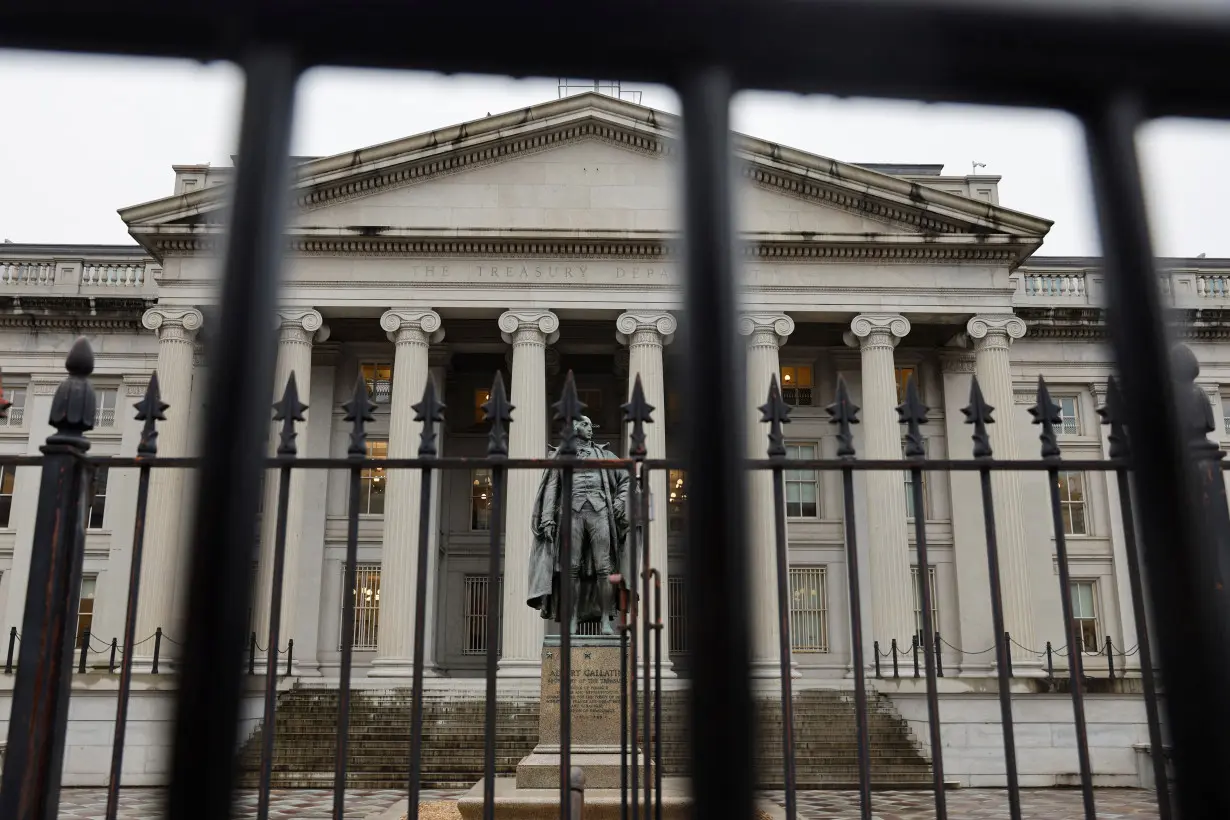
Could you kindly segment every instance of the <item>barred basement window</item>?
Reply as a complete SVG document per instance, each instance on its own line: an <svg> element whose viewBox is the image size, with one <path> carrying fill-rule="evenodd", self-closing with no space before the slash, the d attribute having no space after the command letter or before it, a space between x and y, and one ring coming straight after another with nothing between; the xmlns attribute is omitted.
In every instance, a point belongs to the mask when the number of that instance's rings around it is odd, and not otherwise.
<svg viewBox="0 0 1230 820"><path fill-rule="evenodd" d="M780 371L780 384L783 401L787 404L793 406L808 406L812 405L813 383L813 372L811 366L796 365L792 366L781 366Z"/></svg>
<svg viewBox="0 0 1230 820"><path fill-rule="evenodd" d="M4 390L3 399L11 402L5 418L0 421L0 425L11 427L22 427L24 419L24 409L27 393L25 387Z"/></svg>
<svg viewBox="0 0 1230 820"><path fill-rule="evenodd" d="M393 375L392 364L387 363L365 363L360 366L361 372L368 391L369 397L374 404L388 404L391 400L391 387Z"/></svg>
<svg viewBox="0 0 1230 820"><path fill-rule="evenodd" d="M789 568L791 648L795 653L825 653L829 652L827 623L826 567L822 566L794 567Z"/></svg>
<svg viewBox="0 0 1230 820"><path fill-rule="evenodd" d="M372 650L377 648L381 572L380 563L364 563L356 565L356 589L350 593L355 596L355 602L353 644L354 649ZM345 567L341 566L342 587L345 588ZM339 627L339 650L342 648ZM339 609L339 625L343 614Z"/></svg>
<svg viewBox="0 0 1230 820"><path fill-rule="evenodd" d="M686 611L687 605L685 579L677 576L668 576L667 595L667 621L669 640L669 654L674 655L688 654L688 636Z"/></svg>
<svg viewBox="0 0 1230 820"><path fill-rule="evenodd" d="M921 588L919 582L920 576L918 567L914 565L911 569L913 592L913 602L916 630L915 634L921 637L924 631L923 613ZM935 630L939 631L939 601L936 567L929 567L929 583L931 599L931 609L932 623Z"/></svg>
<svg viewBox="0 0 1230 820"><path fill-rule="evenodd" d="M468 575L464 577L463 608L463 655L486 655L487 649L489 575L485 575ZM502 599L502 588L497 591L497 598ZM502 587L502 576L497 582ZM497 656L502 647L497 646Z"/></svg>
<svg viewBox="0 0 1230 820"><path fill-rule="evenodd" d="M95 422L95 428L107 428L114 427L116 423L116 410L118 395L118 389L96 389L97 406Z"/></svg>

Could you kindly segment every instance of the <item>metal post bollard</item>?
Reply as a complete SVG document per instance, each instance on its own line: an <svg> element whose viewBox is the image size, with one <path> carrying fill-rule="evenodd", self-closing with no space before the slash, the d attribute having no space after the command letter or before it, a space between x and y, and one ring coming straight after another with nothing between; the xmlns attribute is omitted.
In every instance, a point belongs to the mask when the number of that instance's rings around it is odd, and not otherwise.
<svg viewBox="0 0 1230 820"><path fill-rule="evenodd" d="M893 638L891 642L893 673L893 678L898 680L899 676L898 655L897 639Z"/></svg>
<svg viewBox="0 0 1230 820"><path fill-rule="evenodd" d="M248 667L248 673L250 676L255 674L256 639L256 634L253 630L250 635Z"/></svg>
<svg viewBox="0 0 1230 820"><path fill-rule="evenodd" d="M583 820L585 799L584 793L586 778L582 768L574 766L570 772L570 793L571 807L570 816L572 820ZM633 800L637 799L634 794ZM648 805L645 810L648 811Z"/></svg>
<svg viewBox="0 0 1230 820"><path fill-rule="evenodd" d="M12 674L13 670L13 660L17 635L17 627L14 626L10 628L8 650L4 673L6 674Z"/></svg>
<svg viewBox="0 0 1230 820"><path fill-rule="evenodd" d="M1105 640L1105 648L1108 664L1108 678L1113 680L1115 676L1115 670L1113 652L1113 646L1111 637L1108 635Z"/></svg>
<svg viewBox="0 0 1230 820"><path fill-rule="evenodd" d="M1008 677L1013 678L1012 655L1010 633L1005 630L1004 635L1005 656L1006 654L1007 663Z"/></svg>
<svg viewBox="0 0 1230 820"><path fill-rule="evenodd" d="M87 656L90 638L90 633L88 629L82 630L82 640L80 652L78 671L80 673L85 673L86 670Z"/></svg>
<svg viewBox="0 0 1230 820"><path fill-rule="evenodd" d="M914 678L920 678L919 656L920 642L918 634L912 637L912 652L914 672Z"/></svg>
<svg viewBox="0 0 1230 820"><path fill-rule="evenodd" d="M293 660L293 645L294 647L293 639L288 639L286 674L288 677L292 674Z"/></svg>
<svg viewBox="0 0 1230 820"><path fill-rule="evenodd" d="M162 631L161 627L157 627L155 633L153 655L150 673L154 675L159 674L159 658L162 639Z"/></svg>
<svg viewBox="0 0 1230 820"><path fill-rule="evenodd" d="M1048 679L1054 679L1053 651L1051 642L1047 640L1046 647L1046 652L1048 675Z"/></svg>
<svg viewBox="0 0 1230 820"><path fill-rule="evenodd" d="M882 678L881 672L880 653L879 642L875 641L873 645L874 646L875 664L875 675L878 680Z"/></svg>
<svg viewBox="0 0 1230 820"><path fill-rule="evenodd" d="M116 659L118 643L118 639L113 637L110 646L110 652L108 666L108 673L112 675L115 671Z"/></svg>
<svg viewBox="0 0 1230 820"><path fill-rule="evenodd" d="M936 668L937 672L937 677L944 677L944 673L942 664L941 641L940 633L936 630L935 634L934 647Z"/></svg>

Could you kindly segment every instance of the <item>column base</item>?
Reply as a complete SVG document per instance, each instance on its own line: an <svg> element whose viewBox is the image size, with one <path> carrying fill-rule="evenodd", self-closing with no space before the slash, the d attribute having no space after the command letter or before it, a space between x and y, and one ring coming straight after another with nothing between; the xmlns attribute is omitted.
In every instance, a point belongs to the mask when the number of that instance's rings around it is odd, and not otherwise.
<svg viewBox="0 0 1230 820"><path fill-rule="evenodd" d="M413 660L396 658L382 659L378 658L373 660L367 673L367 677L374 678L390 678L411 679L413 675ZM439 677L440 673L434 662L425 661L423 672L424 677Z"/></svg>
<svg viewBox="0 0 1230 820"><path fill-rule="evenodd" d="M776 661L754 661L750 663L749 676L753 681L768 680L780 680L780 663ZM800 679L802 675L796 663L790 663L790 675L792 679Z"/></svg>
<svg viewBox="0 0 1230 820"><path fill-rule="evenodd" d="M537 683L541 680L541 659L501 659L498 663L497 677L504 679L531 679Z"/></svg>

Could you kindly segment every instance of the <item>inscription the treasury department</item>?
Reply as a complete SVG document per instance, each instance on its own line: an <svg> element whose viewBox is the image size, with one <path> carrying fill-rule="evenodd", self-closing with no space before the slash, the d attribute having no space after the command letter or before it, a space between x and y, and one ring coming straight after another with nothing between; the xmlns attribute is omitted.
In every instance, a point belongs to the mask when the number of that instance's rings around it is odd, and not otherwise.
<svg viewBox="0 0 1230 820"><path fill-rule="evenodd" d="M402 269L414 280L479 281L527 281L582 282L602 281L666 283L676 281L675 265L669 264L641 265L612 265L605 263L549 263L453 262L414 264Z"/></svg>

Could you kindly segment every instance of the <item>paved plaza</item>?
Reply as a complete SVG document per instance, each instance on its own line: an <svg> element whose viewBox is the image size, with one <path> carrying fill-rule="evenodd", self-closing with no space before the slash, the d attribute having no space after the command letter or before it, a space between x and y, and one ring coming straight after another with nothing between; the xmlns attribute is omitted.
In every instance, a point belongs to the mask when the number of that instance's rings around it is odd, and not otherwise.
<svg viewBox="0 0 1230 820"><path fill-rule="evenodd" d="M1158 816L1154 793L1137 789L1099 789L1096 794L1098 820L1155 820ZM1005 820L1009 817L1005 791L992 789L961 789L947 792L950 820ZM1084 820L1079 790L1024 790L1022 804L1025 820ZM272 793L270 819L279 820L294 818L330 818L333 792L321 789L278 790ZM932 793L924 791L873 792L873 814L876 820L922 820L935 817ZM801 791L798 800L801 820L858 820L858 795L851 791ZM105 815L106 793L103 789L66 788L62 792L59 818L101 820ZM404 790L349 790L346 802L346 816L361 820L383 813L406 796ZM160 816L164 793L161 789L123 789L119 815L126 820L144 819ZM256 791L242 790L236 803L235 818L256 817ZM460 791L425 790L422 797L423 802L456 799ZM784 800L782 791L765 792L761 795L780 806Z"/></svg>

